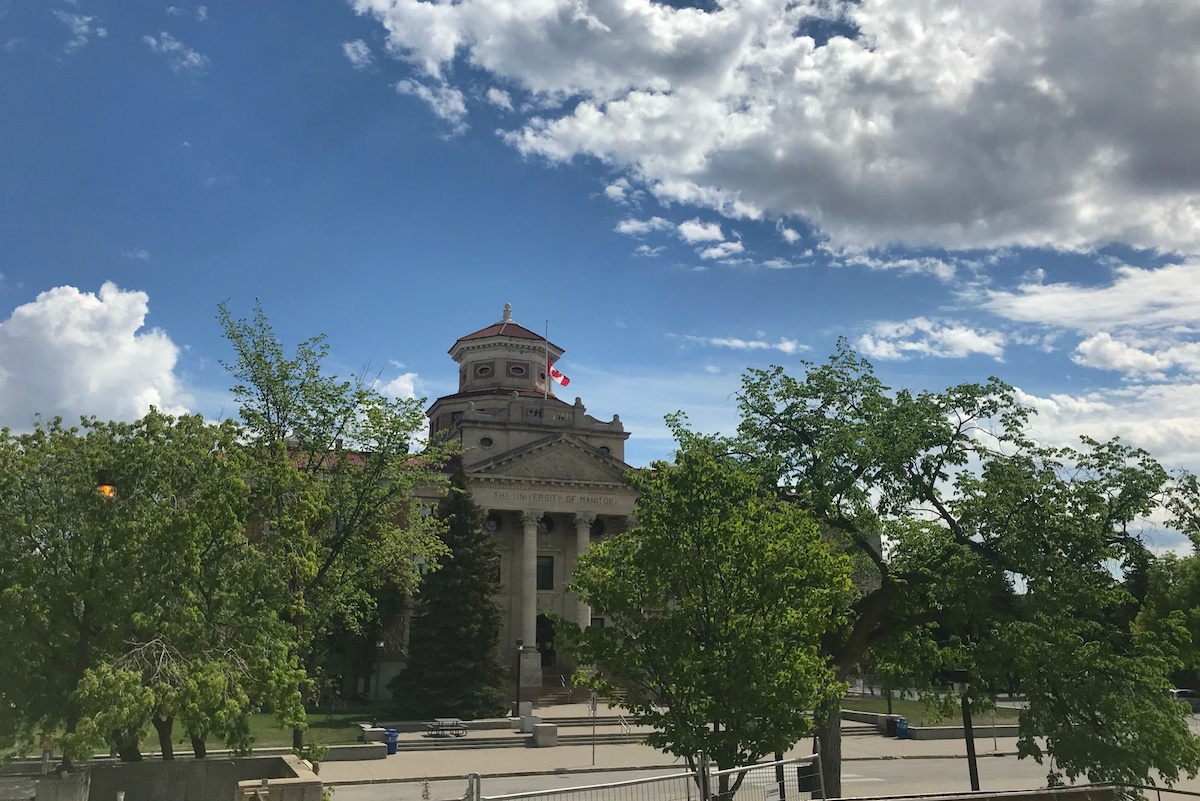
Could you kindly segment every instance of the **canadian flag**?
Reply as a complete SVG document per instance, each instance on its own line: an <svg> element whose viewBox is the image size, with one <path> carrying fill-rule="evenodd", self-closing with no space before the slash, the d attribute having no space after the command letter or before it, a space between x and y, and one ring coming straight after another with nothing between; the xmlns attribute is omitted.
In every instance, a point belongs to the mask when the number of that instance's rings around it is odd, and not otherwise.
<svg viewBox="0 0 1200 801"><path fill-rule="evenodd" d="M547 362L548 374L554 382L562 386L567 386L571 382L569 378L557 369L549 362Z"/></svg>

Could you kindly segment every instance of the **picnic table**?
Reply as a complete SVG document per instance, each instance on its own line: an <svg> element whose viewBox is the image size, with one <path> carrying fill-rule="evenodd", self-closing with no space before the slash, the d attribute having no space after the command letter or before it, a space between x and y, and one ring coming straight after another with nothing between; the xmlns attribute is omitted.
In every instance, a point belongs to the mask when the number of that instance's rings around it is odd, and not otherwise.
<svg viewBox="0 0 1200 801"><path fill-rule="evenodd" d="M427 735L436 737L447 736L461 737L467 735L467 729L463 721L458 718L438 718L426 723Z"/></svg>

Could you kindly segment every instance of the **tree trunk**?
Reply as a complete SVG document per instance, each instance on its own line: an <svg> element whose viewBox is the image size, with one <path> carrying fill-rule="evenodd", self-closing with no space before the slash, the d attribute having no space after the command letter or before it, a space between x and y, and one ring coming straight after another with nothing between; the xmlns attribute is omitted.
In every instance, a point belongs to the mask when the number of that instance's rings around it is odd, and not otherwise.
<svg viewBox="0 0 1200 801"><path fill-rule="evenodd" d="M173 744L172 742L173 716L169 716L164 719L156 715L152 717L152 722L157 733L161 752L163 760L174 760Z"/></svg>
<svg viewBox="0 0 1200 801"><path fill-rule="evenodd" d="M189 734L193 751L194 757L198 759L202 759L206 757L207 753L206 743L205 739L194 734Z"/></svg>
<svg viewBox="0 0 1200 801"><path fill-rule="evenodd" d="M292 749L303 753L304 745L304 730L299 728L294 728L292 731Z"/></svg>
<svg viewBox="0 0 1200 801"><path fill-rule="evenodd" d="M818 739L822 778L826 798L841 798L841 734L840 699L832 699L821 704L817 711L815 735Z"/></svg>
<svg viewBox="0 0 1200 801"><path fill-rule="evenodd" d="M139 762L143 760L138 741L138 730L133 731L115 732L113 736L117 744L117 751L120 761L125 762Z"/></svg>

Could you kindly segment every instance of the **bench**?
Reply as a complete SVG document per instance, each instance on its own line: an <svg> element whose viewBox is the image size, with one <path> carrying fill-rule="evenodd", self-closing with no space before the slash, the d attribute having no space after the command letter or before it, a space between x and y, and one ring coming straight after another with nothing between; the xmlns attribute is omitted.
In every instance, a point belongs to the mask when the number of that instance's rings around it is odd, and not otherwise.
<svg viewBox="0 0 1200 801"><path fill-rule="evenodd" d="M426 735L435 737L450 736L461 737L467 735L467 728L461 719L457 718L438 718L426 723Z"/></svg>

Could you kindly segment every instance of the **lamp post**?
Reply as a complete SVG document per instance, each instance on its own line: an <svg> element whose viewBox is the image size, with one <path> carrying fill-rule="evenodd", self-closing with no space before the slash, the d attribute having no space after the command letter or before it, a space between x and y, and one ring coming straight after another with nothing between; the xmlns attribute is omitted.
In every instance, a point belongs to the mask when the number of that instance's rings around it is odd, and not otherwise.
<svg viewBox="0 0 1200 801"><path fill-rule="evenodd" d="M381 700L382 670L382 665L383 649L385 644L382 639L378 639L375 643L377 651L377 659L375 679L375 701L378 702Z"/></svg>
<svg viewBox="0 0 1200 801"><path fill-rule="evenodd" d="M963 685L963 691L961 700L962 716L964 731L964 736L968 760L969 777L972 791L978 792L980 788L969 695L967 684L969 679L968 671L962 669L953 671L953 677L955 681L960 681Z"/></svg>
<svg viewBox="0 0 1200 801"><path fill-rule="evenodd" d="M518 638L516 641L516 656L514 669L515 689L515 700L513 714L514 717L520 717L521 691L520 678L521 658L524 647L522 639Z"/></svg>

